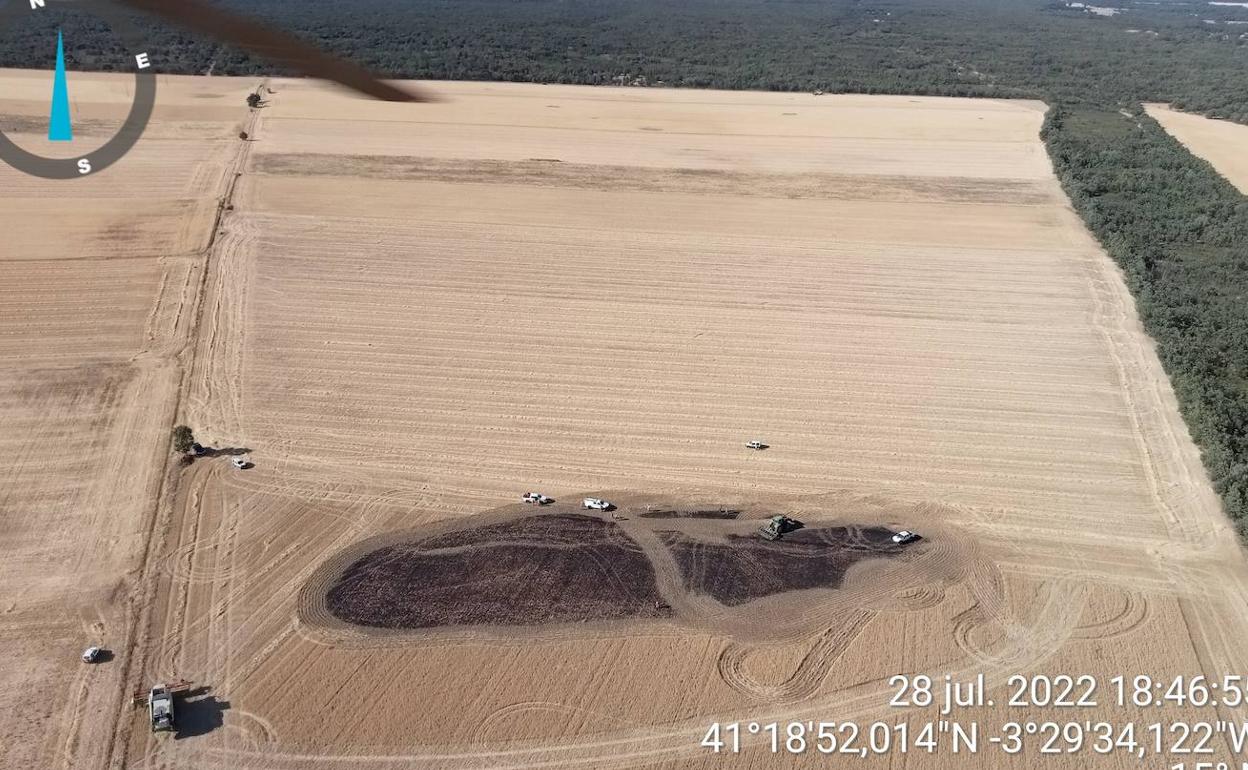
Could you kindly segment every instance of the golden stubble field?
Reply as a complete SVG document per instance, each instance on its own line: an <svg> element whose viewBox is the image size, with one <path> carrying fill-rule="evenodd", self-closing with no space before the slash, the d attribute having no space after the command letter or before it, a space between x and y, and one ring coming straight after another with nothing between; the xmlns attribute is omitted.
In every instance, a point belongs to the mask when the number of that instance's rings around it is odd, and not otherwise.
<svg viewBox="0 0 1248 770"><path fill-rule="evenodd" d="M122 164L88 179L54 183L27 177L0 165L0 491L0 768L101 767L112 746L122 702L128 662L122 655L141 606L140 576L168 454L168 431L175 414L212 219L232 155L251 80L161 78L159 107L147 136ZM0 70L0 129L25 148L50 154L74 152L46 143L47 73ZM78 74L74 77L73 112L78 121L75 148L99 146L130 104L126 77ZM88 643L115 649L117 658L96 667L85 667L77 657Z"/></svg>
<svg viewBox="0 0 1248 770"><path fill-rule="evenodd" d="M168 129L84 195L124 212L172 243L157 254L110 243L93 224L48 250L30 215L7 212L21 248L5 247L0 353L6 357L1 468L5 580L29 587L0 620L0 633L24 646L0 667L11 708L2 726L13 761L154 768L780 766L804 760L751 748L738 757L710 755L697 744L712 720L932 720L935 711L889 709L891 674L985 675L999 702L1009 673L1219 675L1244 671L1246 564L1205 476L1121 278L1066 205L1037 136L1044 105L1028 102L440 83L444 102L419 106L367 103L303 81L273 81L270 105L249 118L241 101L251 81L179 80L187 106L228 104L217 124L195 114L201 134ZM305 622L300 592L323 562L363 539L507 506L531 488L568 500L593 492L784 504L814 523L869 520L928 533L931 552L951 554L928 584L888 590L888 572L860 564L842 591L818 594L795 624L787 600L763 600L738 630L653 621L445 635L333 633ZM199 685L178 735L150 736L139 712L93 713L80 695L119 704L130 687L183 676ZM162 468L174 412L208 444L250 449L257 467L240 473L221 458ZM976 755L897 755L860 762L867 767L1033 767L1038 759L984 748ZM1078 719L1243 718L1229 709L1099 709L1080 710ZM999 704L959 715L990 729L1009 719L1070 718L1069 709L1010 710ZM88 670L75 663L102 612L118 660ZM1138 758L1081 753L1042 759L1047 768L1139 767ZM160 164L161 141L185 166L158 175L167 192L145 198L143 152ZM210 247L213 212L236 168L241 172ZM56 696L38 711L20 708L32 687ZM70 192L25 181L59 207ZM760 454L742 447L752 437L773 445ZM233 139L244 119L256 142Z"/></svg>
<svg viewBox="0 0 1248 770"><path fill-rule="evenodd" d="M1145 105L1147 113L1161 124L1163 128L1178 140L1194 154L1207 161L1241 192L1248 194L1248 153L1244 152L1248 144L1248 127L1225 120L1216 120L1199 115L1176 110L1165 104L1151 103Z"/></svg>

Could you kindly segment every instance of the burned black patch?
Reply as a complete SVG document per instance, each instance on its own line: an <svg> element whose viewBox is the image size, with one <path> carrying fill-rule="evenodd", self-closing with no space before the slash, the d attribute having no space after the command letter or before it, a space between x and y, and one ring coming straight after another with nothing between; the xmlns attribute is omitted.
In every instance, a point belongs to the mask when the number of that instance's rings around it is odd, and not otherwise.
<svg viewBox="0 0 1248 770"><path fill-rule="evenodd" d="M579 514L560 514L523 518L516 521L444 533L421 540L381 548L358 559L347 568L327 593L327 608L332 615L347 623L387 629L423 629L447 626L494 625L529 625L664 616L653 567L640 547L613 522Z"/></svg>
<svg viewBox="0 0 1248 770"><path fill-rule="evenodd" d="M880 527L849 527L808 528L785 534L782 539L770 542L750 535L729 535L721 539L705 540L681 532L667 531L658 535L673 555L683 576L685 591L710 596L723 605L735 606L757 599L793 590L840 587L848 567L861 560L898 555L907 547L892 542L893 531Z"/></svg>

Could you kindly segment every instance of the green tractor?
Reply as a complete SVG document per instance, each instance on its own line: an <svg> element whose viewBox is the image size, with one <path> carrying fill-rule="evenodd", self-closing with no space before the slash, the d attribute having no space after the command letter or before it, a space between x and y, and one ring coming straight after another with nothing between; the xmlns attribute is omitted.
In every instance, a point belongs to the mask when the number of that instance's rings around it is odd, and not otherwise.
<svg viewBox="0 0 1248 770"><path fill-rule="evenodd" d="M759 535L765 540L770 541L775 541L781 538L786 533L799 529L803 526L801 522L791 518L782 515L778 515L770 518L765 525L758 530Z"/></svg>

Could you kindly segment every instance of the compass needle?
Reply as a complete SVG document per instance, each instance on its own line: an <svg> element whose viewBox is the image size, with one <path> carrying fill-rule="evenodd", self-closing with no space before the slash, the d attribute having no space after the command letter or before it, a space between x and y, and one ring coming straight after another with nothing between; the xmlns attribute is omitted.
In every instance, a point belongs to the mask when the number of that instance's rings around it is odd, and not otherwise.
<svg viewBox="0 0 1248 770"><path fill-rule="evenodd" d="M119 39L126 56L127 65L134 73L133 85L129 88L130 106L120 126L103 144L82 151L73 157L46 157L19 146L0 130L0 161L26 174L49 179L76 179L99 173L118 161L138 142L153 111L157 86L154 66L159 60L159 52L150 49L126 14L104 0L29 0L29 4L0 1L0 29L10 26L28 14L42 14L49 7L95 16ZM58 29L56 63L49 117L47 139L52 142L74 142L73 128L62 30Z"/></svg>
<svg viewBox="0 0 1248 770"><path fill-rule="evenodd" d="M55 75L48 135L48 140L56 142L67 142L73 139L65 64L62 33L58 29L57 40L57 49Z"/></svg>
<svg viewBox="0 0 1248 770"><path fill-rule="evenodd" d="M120 160L139 140L153 110L157 85L154 67L161 61L160 52L149 49L122 7L150 13L202 33L212 35L311 76L330 80L375 98L399 102L431 101L434 97L410 86L387 83L358 65L332 55L288 33L267 26L250 17L223 9L203 0L46 0L0 1L0 29L29 13L44 13L49 6L80 11L99 17L121 40L134 74L130 109L120 127L105 144L72 158L44 157L18 146L0 130L0 160L25 173L49 179L74 179L96 174ZM63 36L58 29L56 70L47 138L54 142L73 142L73 131L65 65Z"/></svg>

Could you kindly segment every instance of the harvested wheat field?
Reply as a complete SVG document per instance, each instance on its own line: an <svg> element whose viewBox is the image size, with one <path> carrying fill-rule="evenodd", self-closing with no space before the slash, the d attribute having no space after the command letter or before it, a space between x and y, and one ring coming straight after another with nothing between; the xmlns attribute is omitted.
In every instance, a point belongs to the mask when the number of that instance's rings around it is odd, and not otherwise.
<svg viewBox="0 0 1248 770"><path fill-rule="evenodd" d="M168 454L169 427L174 418L217 196L223 191L250 80L160 78L160 106L145 139L119 165L73 184L34 179L0 166L0 446L0 768L99 768L111 750L119 717L128 721L133 714L121 706L129 662L123 653L143 603L140 576ZM38 152L55 152L46 142L47 73L0 70L0 126L13 141ZM83 74L74 79L79 146L104 140L129 104L124 78ZM114 656L99 666L85 667L77 656L90 644L102 644Z"/></svg>
<svg viewBox="0 0 1248 770"><path fill-rule="evenodd" d="M1146 112L1193 154L1207 161L1242 193L1248 194L1248 127L1225 120L1218 120L1174 109L1165 104L1145 104Z"/></svg>
<svg viewBox="0 0 1248 770"><path fill-rule="evenodd" d="M1071 719L1071 709L1006 707L1010 674L1090 674L1103 681L1102 706L1077 710L1078 720L1244 718L1230 708L1119 708L1110 704L1109 678L1242 673L1247 570L1118 273L1065 203L1038 138L1044 107L1036 102L444 83L434 105L366 103L307 81L273 80L267 106L247 116L238 82L210 79L238 108L221 137L244 121L255 142L200 137L204 161L242 172L200 178L225 203L215 239L209 218L186 230L188 293L170 301L169 256L126 261L152 288L127 279L105 326L51 270L105 293L116 254L83 231L79 263L34 253L47 267L5 282L0 353L20 362L2 407L27 422L1 439L26 480L3 487L4 547L24 554L3 569L33 584L53 546L118 565L109 577L80 555L98 593L67 577L41 605L19 602L0 627L8 637L58 639L55 662L34 642L1 670L12 687L53 687L56 738L30 714L7 710L5 737L22 736L29 756L140 768L769 767L831 760L770 750L761 736L744 736L740 754L714 754L699 744L712 721L889 721L917 726L938 718L936 707L889 707L895 674L984 678L996 705L962 708L955 718L993 734L1007 720ZM66 437L112 435L82 418L130 426L150 480L142 496L131 483L133 539L103 550L98 524L123 469ZM91 719L93 742L79 741L81 676L113 677L89 688L120 702L132 688L185 677L176 734L151 735L139 710ZM857 760L863 767L1140 767L1134 754L1007 754L984 742L977 753L889 753ZM34 628L53 605L65 614L133 608L134 629L107 668L73 669L78 619ZM135 412L74 381L111 362L117 377L160 363L165 382L128 392L167 405ZM255 467L236 470L224 455L160 469L175 411L207 446L249 452ZM768 544L754 530L779 513L804 526ZM60 517L12 528L9 511L52 506ZM549 507L523 506L519 495L536 489L556 499ZM614 511L583 511L584 496L610 499ZM901 546L890 537L902 528L924 536ZM119 190L142 165L116 168ZM189 321L169 307L197 307Z"/></svg>

